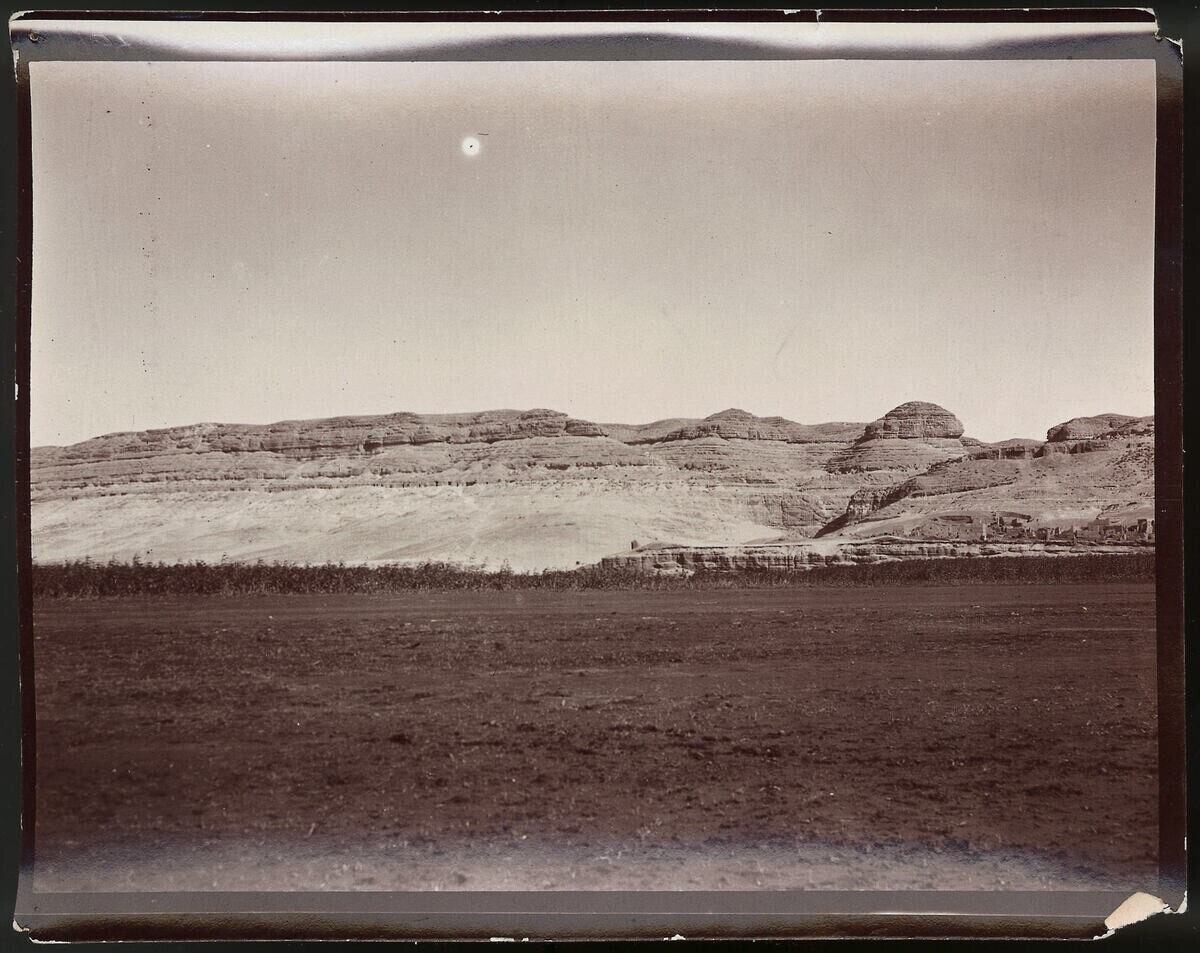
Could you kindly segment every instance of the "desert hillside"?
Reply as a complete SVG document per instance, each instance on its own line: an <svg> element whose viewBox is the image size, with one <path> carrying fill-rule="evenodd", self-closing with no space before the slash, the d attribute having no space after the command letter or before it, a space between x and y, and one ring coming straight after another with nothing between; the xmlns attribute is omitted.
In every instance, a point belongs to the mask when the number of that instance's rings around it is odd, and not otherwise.
<svg viewBox="0 0 1200 953"><path fill-rule="evenodd" d="M938 405L910 401L871 422L807 424L730 409L703 419L667 419L641 425L594 423L544 409L445 415L398 414L283 422L266 425L207 424L98 437L72 446L34 448L31 460L34 559L263 560L374 562L436 559L529 569L576 566L631 548L631 542L705 546L897 534L943 540L963 513L985 522L999 512L1015 511L1040 525L1085 523L1104 513L1135 517L1151 512L1153 497L1153 419L1112 414L1068 421L1049 430L1047 441L1015 440L989 445L965 436L961 421Z"/></svg>

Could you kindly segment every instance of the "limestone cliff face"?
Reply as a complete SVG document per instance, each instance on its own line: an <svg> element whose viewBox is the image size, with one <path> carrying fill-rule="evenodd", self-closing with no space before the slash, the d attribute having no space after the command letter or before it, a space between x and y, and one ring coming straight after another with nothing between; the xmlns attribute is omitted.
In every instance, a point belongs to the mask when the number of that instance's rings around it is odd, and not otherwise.
<svg viewBox="0 0 1200 953"><path fill-rule="evenodd" d="M295 459L312 459L335 456L345 452L374 452L388 447L436 444L469 444L561 436L603 436L602 428L555 411L538 409L526 411L497 411L456 415L420 415L412 413L281 422L265 425L205 424L102 436L65 448L36 448L35 453L43 460L83 460L143 458L156 454L182 452L256 453L263 452L279 454Z"/></svg>
<svg viewBox="0 0 1200 953"><path fill-rule="evenodd" d="M868 440L861 440L832 456L827 468L831 473L848 474L895 473L902 471L917 472L944 461L964 456L967 451L960 440L947 438L914 439L888 438L875 438Z"/></svg>
<svg viewBox="0 0 1200 953"><path fill-rule="evenodd" d="M848 503L845 515L847 523L858 522L884 506L898 498L903 491L893 486L884 488L876 487L868 487L855 492ZM909 484L905 483L899 486L904 487Z"/></svg>
<svg viewBox="0 0 1200 953"><path fill-rule="evenodd" d="M1122 427L1137 419L1127 415L1115 414L1104 414L1091 417L1077 417L1051 428L1047 433L1047 442L1062 442L1096 437Z"/></svg>
<svg viewBox="0 0 1200 953"><path fill-rule="evenodd" d="M1042 447L1044 442L1032 439L1017 438L989 444L977 443L971 447L969 456L973 459L1028 459L1036 456Z"/></svg>
<svg viewBox="0 0 1200 953"><path fill-rule="evenodd" d="M636 538L705 543L810 535L841 512L855 486L826 472L827 460L861 434L862 423L809 425L730 409L702 420L674 419L643 425L599 424L545 409L442 415L403 413L257 425L209 424L103 436L73 446L36 448L31 455L35 559L91 558L344 560L441 559L534 569L593 561Z"/></svg>
<svg viewBox="0 0 1200 953"><path fill-rule="evenodd" d="M1063 544L994 542L975 543L926 541L885 538L868 541L845 540L832 545L793 543L715 547L648 547L641 551L617 554L604 558L600 563L606 568L652 574L689 574L697 572L749 572L760 571L801 572L818 567L872 564L912 560L1009 555L1069 554L1069 550ZM1092 553L1129 551L1121 547L1100 545L1087 548Z"/></svg>
<svg viewBox="0 0 1200 953"><path fill-rule="evenodd" d="M631 539L701 546L856 533L902 515L961 505L1011 485L1011 493L1091 506L1096 486L1117 486L1096 504L1136 504L1153 484L1153 419L1120 418L1117 429L1053 444L1071 449L1099 439L1111 453L1052 454L1015 460L987 457L993 446L964 442L957 418L937 405L910 402L872 423L809 424L730 409L702 419L669 419L641 425L594 423L546 409L437 415L401 413L255 425L205 424L99 437L68 447L34 448L31 458L34 559L276 559L302 562L442 559L532 569L575 566L627 548Z"/></svg>
<svg viewBox="0 0 1200 953"><path fill-rule="evenodd" d="M1074 454L1095 452L1109 449L1116 444L1130 439L1145 438L1154 439L1154 416L1137 418L1118 414L1106 414L1094 417L1075 418L1048 430L1047 441L1036 451L1039 456L1066 453Z"/></svg>
<svg viewBox="0 0 1200 953"><path fill-rule="evenodd" d="M933 524L948 518L966 517L985 521L997 512L1017 511L1044 526L1053 527L1083 524L1112 508L1142 511L1154 501L1154 419L1110 414L1091 418L1078 418L1050 429L1048 442L1017 439L972 447L966 455L937 462L922 471L885 487L866 487L853 494L844 512L816 534L821 537L898 533L919 537L933 533Z"/></svg>

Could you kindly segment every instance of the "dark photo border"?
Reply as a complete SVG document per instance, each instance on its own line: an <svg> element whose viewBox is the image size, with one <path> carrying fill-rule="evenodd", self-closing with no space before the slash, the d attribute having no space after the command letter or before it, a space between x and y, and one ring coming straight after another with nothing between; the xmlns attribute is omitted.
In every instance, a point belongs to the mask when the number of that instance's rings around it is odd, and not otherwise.
<svg viewBox="0 0 1200 953"><path fill-rule="evenodd" d="M479 22L481 15L468 13L242 13L29 13L11 24L16 49L17 257L12 359L15 552L22 741L21 876L15 900L17 922L37 940L360 939L484 939L497 936L564 939L696 937L1027 937L1092 938L1104 932L1104 920L1126 897L1113 892L655 892L253 893L42 893L32 890L35 768L29 464L29 363L32 266L32 189L29 64L33 59L205 59L177 49L127 48L31 36L22 20L94 20L100 35L107 20L133 19L176 21ZM1159 754L1159 895L1176 910L1186 890L1186 736L1184 614L1183 385L1183 73L1176 46L1146 34L1133 37L1114 34L1054 45L1033 40L951 55L944 50L794 52L794 58L1001 59L1154 59L1157 70L1155 277L1154 282L1156 461L1155 473ZM1075 8L1066 10L824 11L821 20L870 23L917 22L1081 22L1148 23L1154 18L1144 10ZM490 23L539 22L773 22L817 19L811 12L613 12L501 13L481 18ZM499 40L442 48L427 59L535 59L608 58L598 44ZM780 53L717 40L664 43L631 36L622 41L622 58L783 58Z"/></svg>

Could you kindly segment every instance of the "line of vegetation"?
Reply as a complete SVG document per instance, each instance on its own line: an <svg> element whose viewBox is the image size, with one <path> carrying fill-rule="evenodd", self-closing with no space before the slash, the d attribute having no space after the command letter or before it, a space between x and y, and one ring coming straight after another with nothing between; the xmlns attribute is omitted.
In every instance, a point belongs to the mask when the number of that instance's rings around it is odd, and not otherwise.
<svg viewBox="0 0 1200 953"><path fill-rule="evenodd" d="M752 570L737 572L700 571L690 575L658 575L596 566L539 572L515 572L507 568L496 570L434 562L369 566L337 564L303 565L288 563L168 563L75 561L33 564L32 583L34 599L174 595L382 594L421 591L550 590L709 590L714 589L1030 583L1041 584L1152 582L1155 577L1154 552L1141 551L1128 554L1092 554L1066 557L1008 556L919 559L883 563L821 566L804 571Z"/></svg>

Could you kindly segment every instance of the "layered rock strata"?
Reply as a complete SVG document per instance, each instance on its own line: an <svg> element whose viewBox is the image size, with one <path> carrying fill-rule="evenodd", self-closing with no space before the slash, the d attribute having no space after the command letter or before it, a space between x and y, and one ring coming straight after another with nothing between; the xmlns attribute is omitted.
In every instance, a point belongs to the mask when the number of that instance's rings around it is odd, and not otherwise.
<svg viewBox="0 0 1200 953"><path fill-rule="evenodd" d="M849 500L846 511L817 534L851 536L896 532L918 537L950 533L944 524L949 517L966 517L973 521L963 532L979 534L998 511L1021 511L1033 529L1062 530L1085 524L1114 507L1152 516L1154 493L1154 418L1134 418L1119 414L1092 418L1081 418L1050 428L1047 441L1011 440L971 450L967 457L937 462L921 473L882 488L872 486L858 491Z"/></svg>
<svg viewBox="0 0 1200 953"><path fill-rule="evenodd" d="M905 403L891 410L881 418L867 425L861 439L867 440L897 438L922 440L939 439L957 439L963 437L964 429L960 421L951 413L944 408L932 403L915 401Z"/></svg>
<svg viewBox="0 0 1200 953"><path fill-rule="evenodd" d="M802 543L750 546L664 547L606 557L600 562L604 568L653 574L688 574L698 572L806 571L817 567L875 564L898 561L1005 555L1066 555L1128 552L1126 547L1101 545L1082 549L1058 542L1005 543L929 542L885 538L864 542L847 541L831 548Z"/></svg>
<svg viewBox="0 0 1200 953"><path fill-rule="evenodd" d="M908 402L893 409L882 417L866 426L857 440L830 460L828 468L831 472L847 474L908 470L919 471L940 462L961 457L968 452L962 439L963 427L955 416L940 406L925 402Z"/></svg>
<svg viewBox="0 0 1200 953"><path fill-rule="evenodd" d="M1137 507L1153 496L1153 419L1105 415L1110 430L1072 420L1052 430L1050 442L1012 441L990 446L964 437L957 417L933 403L904 403L872 423L807 424L730 409L701 419L667 419L639 425L593 423L547 409L435 415L400 413L254 425L204 424L100 437L67 447L35 448L31 461L34 559L264 560L364 562L442 560L526 569L573 567L628 548L631 540L660 540L695 546L734 545L835 536L944 533L934 516L943 511L992 508L1093 515L1105 506Z"/></svg>

